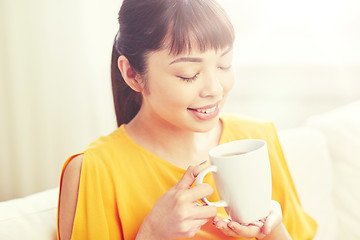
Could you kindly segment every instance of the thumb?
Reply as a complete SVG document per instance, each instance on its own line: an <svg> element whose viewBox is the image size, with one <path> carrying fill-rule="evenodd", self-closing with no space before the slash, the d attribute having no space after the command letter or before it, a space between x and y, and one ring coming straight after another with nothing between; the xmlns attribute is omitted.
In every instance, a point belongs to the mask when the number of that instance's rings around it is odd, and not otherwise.
<svg viewBox="0 0 360 240"><path fill-rule="evenodd" d="M187 189L191 188L191 187L195 181L197 176L204 168L204 166L207 161L205 161L195 166L189 166L184 174L177 184L175 186L180 189Z"/></svg>
<svg viewBox="0 0 360 240"><path fill-rule="evenodd" d="M263 226L262 231L265 235L270 234L271 231L279 225L281 224L282 220L282 214L281 207L279 203L273 200L271 202L271 208L270 213L267 217Z"/></svg>

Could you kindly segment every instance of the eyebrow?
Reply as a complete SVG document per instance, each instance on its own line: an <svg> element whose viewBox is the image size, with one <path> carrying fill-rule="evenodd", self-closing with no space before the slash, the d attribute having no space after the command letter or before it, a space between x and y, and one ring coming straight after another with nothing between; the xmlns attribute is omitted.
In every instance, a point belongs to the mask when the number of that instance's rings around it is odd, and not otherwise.
<svg viewBox="0 0 360 240"><path fill-rule="evenodd" d="M230 47L221 54L221 57L225 55L234 49L233 48L232 46Z"/></svg>
<svg viewBox="0 0 360 240"><path fill-rule="evenodd" d="M204 60L201 58L185 57L180 57L182 58L178 58L171 62L169 65L180 62L201 62ZM229 47L228 49L224 51L221 55L221 57L225 55L230 52L233 48L234 47Z"/></svg>

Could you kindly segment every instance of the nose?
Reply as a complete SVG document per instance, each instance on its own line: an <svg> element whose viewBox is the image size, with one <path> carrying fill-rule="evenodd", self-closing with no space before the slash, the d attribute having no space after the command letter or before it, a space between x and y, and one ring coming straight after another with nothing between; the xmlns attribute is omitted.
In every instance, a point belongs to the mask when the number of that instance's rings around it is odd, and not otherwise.
<svg viewBox="0 0 360 240"><path fill-rule="evenodd" d="M214 98L218 98L216 97L222 96L223 92L223 87L221 81L221 79L214 73L209 73L204 79L202 91L201 90L200 96L204 98L210 98L208 97Z"/></svg>

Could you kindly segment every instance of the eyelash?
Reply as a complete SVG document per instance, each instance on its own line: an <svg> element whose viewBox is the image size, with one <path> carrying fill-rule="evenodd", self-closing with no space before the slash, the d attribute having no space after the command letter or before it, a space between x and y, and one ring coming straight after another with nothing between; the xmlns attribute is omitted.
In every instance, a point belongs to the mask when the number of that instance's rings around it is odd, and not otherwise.
<svg viewBox="0 0 360 240"><path fill-rule="evenodd" d="M191 82L196 80L198 77L199 73L197 74L192 77L188 78L179 76L179 78L187 82ZM218 67L218 69L225 71L231 70L229 69L233 66L229 65L231 66L223 67Z"/></svg>
<svg viewBox="0 0 360 240"><path fill-rule="evenodd" d="M221 70L225 71L230 70L232 66L230 65L231 66L223 67L219 66L218 68Z"/></svg>
<svg viewBox="0 0 360 240"><path fill-rule="evenodd" d="M179 78L187 82L191 82L196 80L197 79L199 74L197 74L192 77L188 78L184 77L180 77L179 75Z"/></svg>

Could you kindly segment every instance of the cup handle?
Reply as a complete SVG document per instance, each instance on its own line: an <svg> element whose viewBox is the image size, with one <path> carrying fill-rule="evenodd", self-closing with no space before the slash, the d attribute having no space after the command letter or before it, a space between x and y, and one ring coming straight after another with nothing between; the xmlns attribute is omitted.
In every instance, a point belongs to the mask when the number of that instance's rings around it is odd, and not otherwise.
<svg viewBox="0 0 360 240"><path fill-rule="evenodd" d="M212 165L200 172L196 178L196 185L199 185L203 183L203 178L210 172L217 172L217 167L214 165ZM205 197L201 200L205 203L210 206L223 207L227 207L228 205L226 201L222 200L215 202L211 202Z"/></svg>

